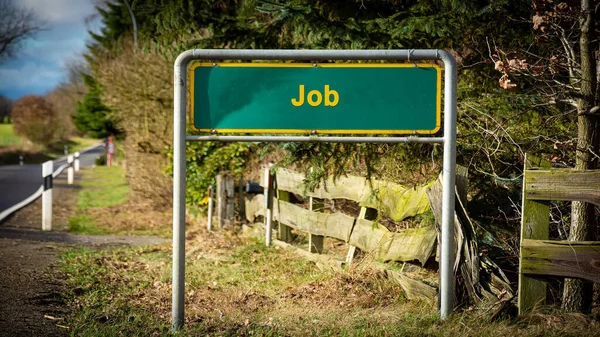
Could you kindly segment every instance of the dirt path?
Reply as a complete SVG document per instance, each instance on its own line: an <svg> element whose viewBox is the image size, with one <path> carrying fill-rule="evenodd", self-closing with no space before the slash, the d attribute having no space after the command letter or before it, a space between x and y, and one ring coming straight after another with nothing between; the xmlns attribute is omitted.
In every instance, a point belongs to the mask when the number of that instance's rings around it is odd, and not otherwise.
<svg viewBox="0 0 600 337"><path fill-rule="evenodd" d="M75 211L76 194L79 189L78 185L66 185L64 173L54 183L54 223L52 232L43 232L39 230L41 226L41 203L39 199L16 213L0 225L0 336L68 336L68 328L61 324L64 318L69 315L69 310L61 295L65 287L59 274L55 267L60 253L73 247L82 246L98 248L107 248L126 245L149 245L169 241L158 237L144 236L73 235L66 232L68 219Z"/></svg>
<svg viewBox="0 0 600 337"><path fill-rule="evenodd" d="M0 336L62 336L68 332L64 329L59 327L60 321L68 312L65 304L61 299L60 293L63 285L52 276L56 271L51 267L57 260L57 254L66 247L52 243L23 240L6 239L2 238L0 242L0 300Z"/></svg>

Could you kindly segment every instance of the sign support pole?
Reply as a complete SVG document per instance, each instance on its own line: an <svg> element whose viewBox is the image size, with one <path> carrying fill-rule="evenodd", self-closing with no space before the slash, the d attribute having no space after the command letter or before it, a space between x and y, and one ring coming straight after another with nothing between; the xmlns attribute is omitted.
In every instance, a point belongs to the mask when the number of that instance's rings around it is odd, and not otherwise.
<svg viewBox="0 0 600 337"><path fill-rule="evenodd" d="M456 147L456 87L457 75L456 62L452 55L442 50L274 50L196 49L183 52L177 58L174 64L174 156L173 229L172 327L174 331L182 330L184 320L185 244L186 141L222 141L323 142L368 143L444 143L443 172L442 222L440 269L440 318L445 319L452 313L454 294L454 222ZM326 137L304 136L287 137L267 136L186 136L187 72L188 66L191 60L375 60L411 61L428 60L441 60L444 64L444 137Z"/></svg>
<svg viewBox="0 0 600 337"><path fill-rule="evenodd" d="M173 260L172 283L172 327L174 331L182 329L184 320L185 248L185 218L186 210L185 206L186 180L186 102L186 73L188 62L192 59L185 52L176 59L174 67L174 147L173 172L174 176L173 203Z"/></svg>
<svg viewBox="0 0 600 337"><path fill-rule="evenodd" d="M457 81L456 60L448 53L443 51L442 58L445 64L444 105L444 143L443 166L442 216L441 235L441 243L440 272L440 317L443 319L447 318L452 311L454 306L454 297L455 281L453 269L455 258L454 225L455 209L455 188L456 154L457 92L456 85Z"/></svg>

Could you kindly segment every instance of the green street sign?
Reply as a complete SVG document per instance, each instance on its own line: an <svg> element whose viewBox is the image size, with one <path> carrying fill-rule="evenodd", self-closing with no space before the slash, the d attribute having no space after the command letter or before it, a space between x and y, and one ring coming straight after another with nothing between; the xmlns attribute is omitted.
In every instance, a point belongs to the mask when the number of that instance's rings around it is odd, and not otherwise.
<svg viewBox="0 0 600 337"><path fill-rule="evenodd" d="M440 129L441 91L441 69L433 64L327 64L273 63L198 63L191 67L191 116L193 130L204 132L287 133L378 134L434 134Z"/></svg>

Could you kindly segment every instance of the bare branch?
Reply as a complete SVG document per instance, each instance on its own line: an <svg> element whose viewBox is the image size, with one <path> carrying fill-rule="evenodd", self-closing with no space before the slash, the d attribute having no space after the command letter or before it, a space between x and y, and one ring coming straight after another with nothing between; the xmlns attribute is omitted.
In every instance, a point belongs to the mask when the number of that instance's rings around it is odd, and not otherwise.
<svg viewBox="0 0 600 337"><path fill-rule="evenodd" d="M10 0L0 0L0 61L8 58L14 56L21 42L42 29L32 10L24 9L18 7Z"/></svg>

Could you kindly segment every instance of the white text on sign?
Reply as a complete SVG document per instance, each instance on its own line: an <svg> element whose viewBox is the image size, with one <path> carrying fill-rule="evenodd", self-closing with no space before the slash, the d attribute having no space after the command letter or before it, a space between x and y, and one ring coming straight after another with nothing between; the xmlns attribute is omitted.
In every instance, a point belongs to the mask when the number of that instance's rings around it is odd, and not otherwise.
<svg viewBox="0 0 600 337"><path fill-rule="evenodd" d="M331 90L329 85L324 85L324 94L317 90L311 90L306 96L306 101L309 105L314 107L318 106L322 103L324 97L324 106L336 106L339 102L339 93L335 90ZM292 98L291 102L293 106L298 107L303 106L305 102L305 86L301 84L299 88L298 98Z"/></svg>

